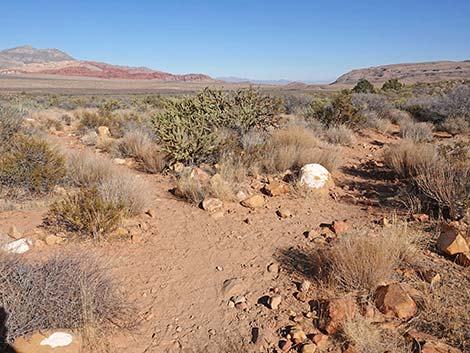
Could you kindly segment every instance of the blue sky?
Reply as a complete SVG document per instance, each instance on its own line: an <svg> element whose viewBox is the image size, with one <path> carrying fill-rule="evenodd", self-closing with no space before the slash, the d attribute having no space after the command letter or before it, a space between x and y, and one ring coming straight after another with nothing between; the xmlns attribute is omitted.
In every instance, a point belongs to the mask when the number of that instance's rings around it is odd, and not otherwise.
<svg viewBox="0 0 470 353"><path fill-rule="evenodd" d="M150 67L154 69L177 73L195 72L208 74L214 77L225 76L249 77L253 79L330 80L351 69L391 63L442 60L470 60L470 0L390 0L386 1L346 0L269 0L211 0L123 1L119 0L71 1L41 0L19 1L1 1L0 49L29 44L38 47L54 47L65 51L76 58L102 61L114 64Z"/></svg>

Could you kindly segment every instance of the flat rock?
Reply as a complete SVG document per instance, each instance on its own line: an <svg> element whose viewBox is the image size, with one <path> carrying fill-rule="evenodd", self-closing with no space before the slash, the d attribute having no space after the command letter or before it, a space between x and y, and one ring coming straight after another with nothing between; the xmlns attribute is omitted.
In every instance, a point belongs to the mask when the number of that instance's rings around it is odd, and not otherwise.
<svg viewBox="0 0 470 353"><path fill-rule="evenodd" d="M284 182L275 180L274 180L267 184L265 185L262 190L265 194L272 197L279 196L284 194L289 193L290 189L288 184Z"/></svg>
<svg viewBox="0 0 470 353"><path fill-rule="evenodd" d="M375 296L375 302L378 308L383 314L393 316L403 320L409 319L415 315L417 311L417 305L406 290L398 283L394 283L388 285L379 287L376 291Z"/></svg>
<svg viewBox="0 0 470 353"><path fill-rule="evenodd" d="M203 209L209 212L214 212L223 208L223 203L220 199L214 198L207 198L203 200L201 205Z"/></svg>
<svg viewBox="0 0 470 353"><path fill-rule="evenodd" d="M242 201L241 200L241 205L248 208L254 209L263 207L265 203L265 200L263 196L261 195L254 195Z"/></svg>

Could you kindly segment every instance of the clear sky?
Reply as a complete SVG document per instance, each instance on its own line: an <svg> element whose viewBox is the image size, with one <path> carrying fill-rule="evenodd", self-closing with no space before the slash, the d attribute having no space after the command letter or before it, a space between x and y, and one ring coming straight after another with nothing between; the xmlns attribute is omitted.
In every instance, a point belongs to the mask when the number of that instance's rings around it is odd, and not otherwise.
<svg viewBox="0 0 470 353"><path fill-rule="evenodd" d="M470 60L470 0L316 0L169 0L163 1L81 0L0 0L0 49L27 44L43 48L58 48L79 59L86 59L133 66L145 66L174 73L203 72L214 77L233 76L256 79L331 80L352 69L391 63L442 60Z"/></svg>

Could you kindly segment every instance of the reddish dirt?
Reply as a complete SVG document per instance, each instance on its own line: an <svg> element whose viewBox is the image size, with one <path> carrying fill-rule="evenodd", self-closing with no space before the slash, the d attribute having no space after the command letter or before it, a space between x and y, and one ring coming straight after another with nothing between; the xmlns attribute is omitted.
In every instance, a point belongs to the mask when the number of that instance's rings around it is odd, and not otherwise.
<svg viewBox="0 0 470 353"><path fill-rule="evenodd" d="M150 184L151 208L155 210L155 217L142 215L130 222L142 224L142 236L133 241L114 240L97 245L84 243L85 250L96 255L119 280L124 290L136 305L140 324L130 332L117 334L110 339L117 352L227 352L227 342L244 342L249 348L253 328L259 328L266 339L276 340L275 331L288 323L288 311L293 305L302 306L293 297L295 286L285 269L292 265L288 262L299 254L298 249L315 246L303 233L312 230L317 231L321 223L344 219L351 228L374 227L374 221L388 212L387 206L373 191L389 188L390 183L381 179L380 167L370 169L369 164L380 160L384 143L393 142L394 137L372 134L362 135L354 147L345 149L343 168L336 173L337 186L322 198L303 198L292 195L269 198L266 208L252 211L237 204L226 204L223 215L214 215L175 198L168 190L175 184L172 176L141 174ZM0 222L5 229L14 224L24 233L33 232L41 223L41 217L45 211L44 207L34 211L20 210L1 214ZM279 311L271 310L258 301L264 296L272 294L276 287L283 298ZM227 306L231 295L246 295L249 310L243 311ZM222 289L225 280L237 278L241 284L233 293L224 293ZM267 266L274 261L280 262L281 271L278 277L267 271ZM289 209L294 216L286 219L279 218L275 212L280 206ZM61 136L60 140L70 148L77 148L77 142L72 138ZM33 251L48 251L48 248Z"/></svg>

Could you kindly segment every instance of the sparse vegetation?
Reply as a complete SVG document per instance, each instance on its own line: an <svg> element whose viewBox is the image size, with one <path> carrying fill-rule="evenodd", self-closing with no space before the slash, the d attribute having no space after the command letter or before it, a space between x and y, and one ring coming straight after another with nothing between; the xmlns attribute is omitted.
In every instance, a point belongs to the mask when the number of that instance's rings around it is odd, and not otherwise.
<svg viewBox="0 0 470 353"><path fill-rule="evenodd" d="M12 343L17 337L48 329L68 329L85 333L83 330L88 326L98 330L104 331L117 327L123 328L133 320L131 307L125 301L118 291L117 285L91 257L82 253L61 250L49 256L45 259L28 259L4 254L0 254L0 306L9 314L5 324L7 336L2 338L8 343Z"/></svg>
<svg viewBox="0 0 470 353"><path fill-rule="evenodd" d="M356 141L354 133L351 129L344 125L339 125L337 126L332 126L325 130L325 135L327 139L330 143L342 145L349 146L353 145Z"/></svg>
<svg viewBox="0 0 470 353"><path fill-rule="evenodd" d="M116 197L112 200L105 200L96 187L89 189L83 189L73 194L68 195L63 199L52 204L45 219L45 224L49 227L58 229L76 234L96 240L102 239L119 225L125 211L125 206L120 197Z"/></svg>
<svg viewBox="0 0 470 353"><path fill-rule="evenodd" d="M65 175L65 164L63 156L46 142L36 138L21 135L17 135L11 140L6 151L0 154L0 181L1 191L10 196L15 196L33 194L42 194L50 192L54 186L58 184Z"/></svg>

